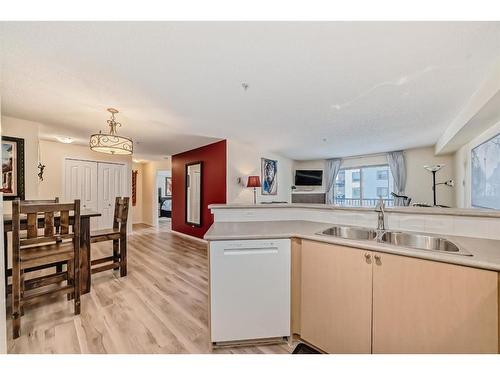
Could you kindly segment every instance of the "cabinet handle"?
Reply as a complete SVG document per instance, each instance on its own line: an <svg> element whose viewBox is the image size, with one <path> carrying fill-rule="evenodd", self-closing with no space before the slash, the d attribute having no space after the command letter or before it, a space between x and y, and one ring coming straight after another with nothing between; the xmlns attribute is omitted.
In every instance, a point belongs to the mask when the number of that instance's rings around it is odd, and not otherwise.
<svg viewBox="0 0 500 375"><path fill-rule="evenodd" d="M370 260L371 256L369 253L365 253L364 256L366 260Z"/></svg>
<svg viewBox="0 0 500 375"><path fill-rule="evenodd" d="M380 261L381 259L380 255L375 255L374 257L376 261Z"/></svg>

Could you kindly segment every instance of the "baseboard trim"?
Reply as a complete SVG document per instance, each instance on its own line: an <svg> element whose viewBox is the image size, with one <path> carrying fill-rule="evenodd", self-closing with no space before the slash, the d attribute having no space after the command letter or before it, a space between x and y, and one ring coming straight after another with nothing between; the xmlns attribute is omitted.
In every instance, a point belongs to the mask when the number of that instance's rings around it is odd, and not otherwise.
<svg viewBox="0 0 500 375"><path fill-rule="evenodd" d="M136 222L132 223L133 227L135 225L141 225L152 226L152 225L145 222Z"/></svg>
<svg viewBox="0 0 500 375"><path fill-rule="evenodd" d="M193 240L206 244L209 242L207 240L203 239L193 236L180 232L173 230L171 230L171 232L177 235L187 238L191 240Z"/></svg>

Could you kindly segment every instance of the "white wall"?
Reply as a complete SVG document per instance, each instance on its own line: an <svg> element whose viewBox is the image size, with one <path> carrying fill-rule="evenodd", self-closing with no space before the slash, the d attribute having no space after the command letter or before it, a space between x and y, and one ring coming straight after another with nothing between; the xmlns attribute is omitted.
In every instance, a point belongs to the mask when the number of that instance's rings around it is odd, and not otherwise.
<svg viewBox="0 0 500 375"><path fill-rule="evenodd" d="M131 207L132 209L132 223L135 224L139 223L143 223L143 175L144 173L143 168L143 164L134 162L132 165L132 170L137 170L136 193L136 205Z"/></svg>
<svg viewBox="0 0 500 375"><path fill-rule="evenodd" d="M455 154L455 164L454 166L457 185L456 188L456 206L462 208L471 208L471 150L495 135L500 133L500 122L499 122L487 130L459 149Z"/></svg>
<svg viewBox="0 0 500 375"><path fill-rule="evenodd" d="M161 188L162 196L166 196L166 188L165 181L166 177L171 177L171 171L169 170L164 170L162 171L158 171L157 173L156 190L157 192L159 188L160 190Z"/></svg>
<svg viewBox="0 0 500 375"><path fill-rule="evenodd" d="M433 199L432 194L432 174L423 168L424 165L441 164L447 165L437 175L437 181L444 181L454 178L454 155L436 156L434 152L434 147L430 147L418 148L405 150L405 154L407 166L407 177L406 194L411 197L413 203L418 202L432 204ZM364 156L347 158L342 161L342 168L350 168L373 165L387 164L387 156L383 155ZM455 190L446 186L438 186L437 191L438 204L451 206L455 206ZM293 176L296 169L325 169L325 160L313 160L311 161L295 161L293 164ZM316 192L325 192L324 183L321 187L311 188ZM298 188L298 190L303 190L303 188Z"/></svg>
<svg viewBox="0 0 500 375"><path fill-rule="evenodd" d="M434 146L430 147L410 149L405 151L407 167L407 178L406 195L412 197L412 203L424 203L433 204L432 183L432 173L423 168L424 165L445 164L444 168L437 172L437 182L443 182L451 179L455 179L454 174L454 155L436 156ZM437 203L443 205L455 207L455 197L456 189L442 185L437 186Z"/></svg>
<svg viewBox="0 0 500 375"><path fill-rule="evenodd" d="M45 140L40 140L41 159L42 163L46 165L44 172L44 180L38 183L38 178L36 174L26 179L26 184L38 184L38 192L37 199L52 199L56 196L64 199L64 167L65 159L69 157L78 159L105 162L123 163L126 167L127 171L127 176L131 176L131 172L132 160L130 155L113 155L100 153L90 150L88 146L69 144ZM131 191L131 178L127 179L129 185L125 191Z"/></svg>
<svg viewBox="0 0 500 375"><path fill-rule="evenodd" d="M142 169L143 173L142 186L142 193L143 223L152 226L156 226L158 222L158 217L157 212L158 200L156 187L157 183L157 171L171 170L171 158L167 160L159 161L152 161L144 163Z"/></svg>
<svg viewBox="0 0 500 375"><path fill-rule="evenodd" d="M64 159L70 157L87 160L91 160L107 162L117 162L124 163L127 168L128 176L131 172L132 158L128 155L110 155L91 151L87 145L64 144L56 141L43 140L39 140L39 128L41 124L35 122L9 117L2 117L2 135L23 138L25 141L25 199L51 199L57 196L62 199L64 195L63 187L64 165ZM44 180L39 182L38 175L38 162L39 152L40 154L41 162L46 166L44 172ZM11 202L7 200L4 204L4 208L6 212L11 212Z"/></svg>
<svg viewBox="0 0 500 375"><path fill-rule="evenodd" d="M291 159L277 155L273 153L262 150L257 146L232 140L227 140L227 203L253 203L253 189L246 187L246 180L249 175L256 175L261 176L261 158L273 159L278 161L278 169L277 176L278 188L277 195L261 195L261 189L257 188L257 202L284 201L291 202L291 186L293 185L292 174L292 168L293 162ZM238 177L241 177L243 186L237 183Z"/></svg>
<svg viewBox="0 0 500 375"><path fill-rule="evenodd" d="M166 176L171 174L171 161L170 160L158 161L151 161L140 163L133 163L132 169L138 171L137 182L137 187L136 206L132 206L133 223L136 224L141 223L153 226L156 226L158 222L157 208L157 190L159 186L159 180L158 175Z"/></svg>
<svg viewBox="0 0 500 375"><path fill-rule="evenodd" d="M295 178L295 170L322 170L323 174L322 185L320 186L298 186L294 192L307 191L319 193L325 193L325 181L324 177L325 169L325 162L324 158L319 160L299 161L294 161L292 171L292 184L294 184Z"/></svg>

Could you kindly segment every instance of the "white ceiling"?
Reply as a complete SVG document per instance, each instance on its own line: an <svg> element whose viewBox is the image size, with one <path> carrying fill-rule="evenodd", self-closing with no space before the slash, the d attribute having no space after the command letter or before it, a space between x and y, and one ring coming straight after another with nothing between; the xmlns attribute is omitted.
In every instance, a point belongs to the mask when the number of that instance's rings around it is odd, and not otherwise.
<svg viewBox="0 0 500 375"><path fill-rule="evenodd" d="M191 22L3 22L1 32L3 44L1 82L2 114L44 123L42 135L49 138L58 135L77 137L83 144L92 132L106 129L107 107L113 106L121 111L117 119L124 124L119 132L140 142L135 148L139 157L155 157L173 154L225 137L252 143L295 159L309 159L372 153L434 144L500 58L500 23L458 22ZM248 91L243 89L242 82L249 83Z"/></svg>

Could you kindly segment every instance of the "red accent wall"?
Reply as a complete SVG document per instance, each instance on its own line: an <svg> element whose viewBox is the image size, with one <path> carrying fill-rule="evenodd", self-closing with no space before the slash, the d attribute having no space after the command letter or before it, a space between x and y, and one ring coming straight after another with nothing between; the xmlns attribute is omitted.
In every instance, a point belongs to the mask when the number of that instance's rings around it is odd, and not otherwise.
<svg viewBox="0 0 500 375"><path fill-rule="evenodd" d="M208 205L215 203L226 203L226 141L224 140L212 144L178 154L172 156L172 229L196 237L202 238L213 222L213 216L208 209ZM185 205L186 201L185 182L186 178L185 173L185 165L191 163L198 161L202 161L202 192L201 197L202 205L201 222L202 226L198 227L186 224L186 218Z"/></svg>

